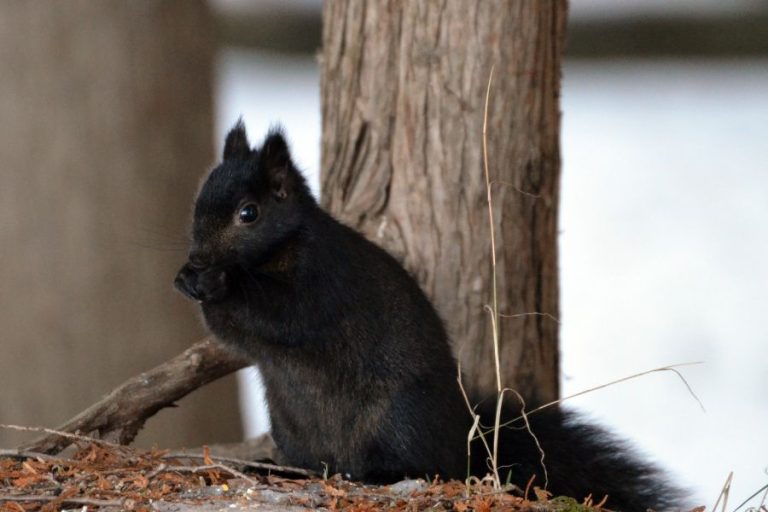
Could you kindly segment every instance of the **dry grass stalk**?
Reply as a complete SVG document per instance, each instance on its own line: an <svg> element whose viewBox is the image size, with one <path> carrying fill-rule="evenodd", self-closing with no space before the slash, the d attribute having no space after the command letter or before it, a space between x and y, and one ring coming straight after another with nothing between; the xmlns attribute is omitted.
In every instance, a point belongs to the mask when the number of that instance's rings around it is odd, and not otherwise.
<svg viewBox="0 0 768 512"><path fill-rule="evenodd" d="M721 511L726 512L726 509L733 477L733 471L731 471L725 481L723 486L713 507L711 511L716 512L722 498L722 506Z"/></svg>
<svg viewBox="0 0 768 512"><path fill-rule="evenodd" d="M524 402L519 393L503 386L500 368L499 339L498 321L500 316L498 306L497 266L492 184L494 183L490 178L487 137L488 133L488 115L491 87L493 80L494 67L492 65L489 75L485 97L482 134L483 164L486 186L489 225L490 231L491 254L492 304L484 307L489 313L491 322L497 392L497 401L493 432L493 438L492 449L488 444L482 431L479 427L479 418L470 406L474 419L473 427L469 430L468 443L473 439L473 432L477 431L489 455L489 463L495 489L502 489L502 484L499 472L499 462L498 458L501 422L501 414L503 407L504 392L510 391L517 395L523 405L521 416L525 417ZM526 417L525 425L541 454L541 462L544 472L546 489L548 481L547 472L544 462L545 454L536 436L532 431Z"/></svg>

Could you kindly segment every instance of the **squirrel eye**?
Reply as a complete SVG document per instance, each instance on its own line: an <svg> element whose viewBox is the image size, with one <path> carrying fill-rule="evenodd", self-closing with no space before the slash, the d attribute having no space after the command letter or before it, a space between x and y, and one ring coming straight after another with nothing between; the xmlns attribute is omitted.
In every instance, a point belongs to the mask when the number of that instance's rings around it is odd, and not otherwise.
<svg viewBox="0 0 768 512"><path fill-rule="evenodd" d="M250 203L244 206L239 210L238 214L238 218L241 223L245 224L254 222L258 217L259 212L256 204Z"/></svg>

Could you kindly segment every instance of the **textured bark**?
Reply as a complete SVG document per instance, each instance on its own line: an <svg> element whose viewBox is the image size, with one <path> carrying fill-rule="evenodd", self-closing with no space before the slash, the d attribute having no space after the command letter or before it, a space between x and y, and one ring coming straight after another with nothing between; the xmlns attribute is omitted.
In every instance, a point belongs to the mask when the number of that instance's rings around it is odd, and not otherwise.
<svg viewBox="0 0 768 512"><path fill-rule="evenodd" d="M491 302L491 250L482 159L482 131L484 96L491 66L496 66L488 117L488 150L495 205L498 267L499 312L509 315L541 313L502 319L500 327L503 382L533 400L551 400L558 396L558 322L557 216L559 189L559 112L560 64L565 28L566 2L537 0L470 2L459 0L378 1L330 0L323 9L323 52L321 60L323 203L331 212L389 249L413 272L445 318L468 384L484 394L496 390L490 319L483 306Z"/></svg>
<svg viewBox="0 0 768 512"><path fill-rule="evenodd" d="M184 236L190 218L190 207L200 175L213 159L212 94L213 33L211 17L203 1L72 1L0 2L0 168L3 178L0 187L0 315L3 354L0 358L0 422L42 426L57 425L122 381L174 355L205 335L195 307L172 289L173 276L185 258L187 246ZM234 440L240 436L234 381L215 383L149 424L142 436L145 445L200 445L205 439ZM17 444L24 437L0 431L1 445Z"/></svg>

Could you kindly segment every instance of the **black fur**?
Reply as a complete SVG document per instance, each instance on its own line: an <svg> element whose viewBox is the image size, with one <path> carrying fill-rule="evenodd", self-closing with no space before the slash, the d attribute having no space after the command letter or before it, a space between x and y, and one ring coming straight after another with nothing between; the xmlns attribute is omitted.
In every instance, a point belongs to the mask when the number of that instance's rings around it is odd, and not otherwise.
<svg viewBox="0 0 768 512"><path fill-rule="evenodd" d="M180 270L175 283L183 293L200 301L207 325L220 339L245 351L258 364L264 376L275 441L290 464L345 473L356 479L385 482L428 475L464 479L467 475L466 439L472 422L457 383L457 370L443 323L415 281L392 256L320 209L293 163L281 131L272 131L259 150L251 150L241 122L228 135L222 163L211 172L196 201L190 261ZM555 408L531 415L531 425L544 451L550 491L581 499L590 494L598 501L607 493L609 507L622 510L666 509L679 498L654 467L640 461L602 429L581 423L570 414ZM540 454L529 432L516 423L503 430L501 450L502 475L523 488L534 473L536 486L545 485ZM471 472L482 477L488 470L480 443L474 442ZM258 220L248 223L239 222L239 210L246 204L258 209ZM493 404L491 399L481 406L483 422L492 424ZM507 404L504 410L507 418L516 416L516 406Z"/></svg>

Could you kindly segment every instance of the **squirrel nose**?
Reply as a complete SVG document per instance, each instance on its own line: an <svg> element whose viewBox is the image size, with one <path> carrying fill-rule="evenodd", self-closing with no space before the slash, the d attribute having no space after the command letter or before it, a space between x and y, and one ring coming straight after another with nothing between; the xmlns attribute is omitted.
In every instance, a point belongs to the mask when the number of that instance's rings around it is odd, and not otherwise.
<svg viewBox="0 0 768 512"><path fill-rule="evenodd" d="M198 275L196 271L192 271L188 270L189 264L187 264L179 271L174 281L175 288L187 297L196 300L200 299L197 287Z"/></svg>

